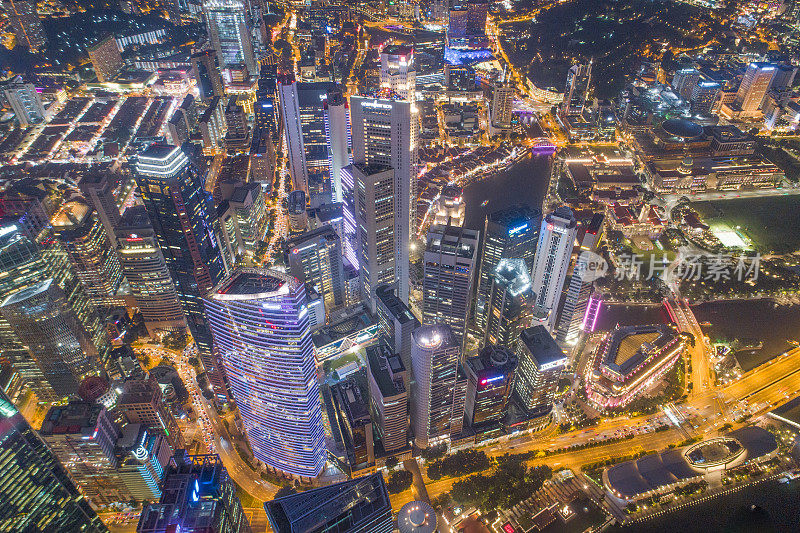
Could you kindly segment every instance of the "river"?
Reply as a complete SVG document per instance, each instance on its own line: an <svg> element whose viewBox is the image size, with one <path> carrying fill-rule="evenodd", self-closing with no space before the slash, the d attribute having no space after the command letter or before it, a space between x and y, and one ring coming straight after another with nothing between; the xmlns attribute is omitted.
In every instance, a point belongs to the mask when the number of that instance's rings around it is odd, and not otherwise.
<svg viewBox="0 0 800 533"><path fill-rule="evenodd" d="M546 156L535 156L525 159L492 176L464 187L465 215L465 227L483 231L485 218L489 214L516 204L526 204L531 207L541 209L543 199L548 187L550 172L550 158ZM484 206L480 205L487 200L489 202Z"/></svg>

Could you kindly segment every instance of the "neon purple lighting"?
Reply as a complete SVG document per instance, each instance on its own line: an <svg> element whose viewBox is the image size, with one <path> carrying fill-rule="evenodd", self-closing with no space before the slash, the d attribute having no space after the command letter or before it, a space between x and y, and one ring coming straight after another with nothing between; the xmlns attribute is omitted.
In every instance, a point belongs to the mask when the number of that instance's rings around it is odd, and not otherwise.
<svg viewBox="0 0 800 533"><path fill-rule="evenodd" d="M581 329L584 331L594 332L599 315L602 300L593 296L591 296L588 302L586 311L582 322ZM591 325L587 330L587 326L591 320Z"/></svg>

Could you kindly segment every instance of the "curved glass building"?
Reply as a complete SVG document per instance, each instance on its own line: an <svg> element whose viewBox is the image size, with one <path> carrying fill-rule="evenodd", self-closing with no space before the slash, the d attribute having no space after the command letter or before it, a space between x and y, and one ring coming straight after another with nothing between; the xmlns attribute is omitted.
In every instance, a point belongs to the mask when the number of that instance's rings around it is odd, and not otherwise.
<svg viewBox="0 0 800 533"><path fill-rule="evenodd" d="M223 280L208 293L204 303L215 346L227 372L233 396L238 406L255 457L271 467L295 476L316 477L324 466L326 454L320 399L314 359L304 285L295 278L279 272L263 269L239 269Z"/></svg>

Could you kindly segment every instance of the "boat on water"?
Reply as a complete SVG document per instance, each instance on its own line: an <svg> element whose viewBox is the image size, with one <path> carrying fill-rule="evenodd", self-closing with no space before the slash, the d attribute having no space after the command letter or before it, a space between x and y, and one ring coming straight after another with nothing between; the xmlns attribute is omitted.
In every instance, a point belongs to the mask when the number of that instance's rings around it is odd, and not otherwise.
<svg viewBox="0 0 800 533"><path fill-rule="evenodd" d="M489 200L487 200L489 199L485 200L480 204L482 206L480 207L484 207L488 204Z"/></svg>

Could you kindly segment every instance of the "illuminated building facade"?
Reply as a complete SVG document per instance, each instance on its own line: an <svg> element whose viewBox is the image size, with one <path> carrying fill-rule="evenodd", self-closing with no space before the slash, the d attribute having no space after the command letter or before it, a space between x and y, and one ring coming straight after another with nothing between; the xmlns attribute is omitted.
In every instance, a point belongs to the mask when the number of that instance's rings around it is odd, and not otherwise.
<svg viewBox="0 0 800 533"><path fill-rule="evenodd" d="M213 389L215 401L224 403L228 397L223 368L212 350L211 336L204 314L202 298L226 273L215 225L212 196L204 190L204 176L180 147L155 144L138 156L136 167L136 179L140 194L150 219L163 256L176 288L191 333L197 345L198 352Z"/></svg>
<svg viewBox="0 0 800 533"><path fill-rule="evenodd" d="M465 215L465 204L463 198L463 191L460 186L447 184L443 189L437 201L434 203L433 208L434 215L433 224L449 225L458 227L463 226Z"/></svg>
<svg viewBox="0 0 800 533"><path fill-rule="evenodd" d="M446 226L434 225L428 230L426 247L423 256L422 306L423 314L422 322L426 324L446 324L450 326L459 344L463 343L473 287L474 272L476 265L480 232L455 226Z"/></svg>
<svg viewBox="0 0 800 533"><path fill-rule="evenodd" d="M366 348L368 372L367 372L370 394L370 409L374 425L385 452L392 452L406 448L408 444L408 386L410 382L409 373L398 355L392 353L391 349L386 344L377 344Z"/></svg>
<svg viewBox="0 0 800 533"><path fill-rule="evenodd" d="M18 76L0 87L0 89L14 112L16 118L20 125L24 127L29 125L41 123L45 120L46 111L43 105L41 96L36 90L35 86L31 83L23 83L22 77Z"/></svg>
<svg viewBox="0 0 800 533"><path fill-rule="evenodd" d="M237 487L231 479L218 455L187 455L184 450L178 450L170 461L163 483L160 502L145 506L140 516L137 528L137 533L250 533L251 529L237 494Z"/></svg>
<svg viewBox="0 0 800 533"><path fill-rule="evenodd" d="M192 73L197 85L200 95L200 99L207 102L215 97L220 97L224 96L224 88L218 64L217 54L215 50L207 50L193 54L190 58L192 69Z"/></svg>
<svg viewBox="0 0 800 533"><path fill-rule="evenodd" d="M226 367L233 396L238 406L252 450L256 458L270 467L294 476L313 479L322 471L326 457L322 415L304 285L293 277L274 271L258 269L240 269L219 283L205 298L206 309L217 349Z"/></svg>
<svg viewBox="0 0 800 533"><path fill-rule="evenodd" d="M533 417L539 417L549 414L552 408L558 381L564 368L568 361L567 357L547 330L541 324L526 329L521 332L519 341L517 345L518 365L514 387L514 393L526 413Z"/></svg>
<svg viewBox="0 0 800 533"><path fill-rule="evenodd" d="M342 260L341 243L338 235L330 225L325 225L319 228L290 239L286 243L289 272L300 280L311 284L324 300L327 314L345 304L344 274Z"/></svg>
<svg viewBox="0 0 800 533"><path fill-rule="evenodd" d="M247 3L241 0L204 0L202 4L203 12L205 16L210 40L216 52L221 69L243 65L251 75L258 75L258 64L255 59L248 19L249 9Z"/></svg>
<svg viewBox="0 0 800 533"><path fill-rule="evenodd" d="M325 103L325 128L329 161L329 172L331 188L331 201L335 203L343 201L342 177L341 170L352 162L350 154L351 132L348 104L340 89L329 90Z"/></svg>
<svg viewBox="0 0 800 533"><path fill-rule="evenodd" d="M768 63L753 62L749 64L738 90L733 104L741 110L741 114L745 116L758 116L763 102L772 82L773 77L776 72L776 67Z"/></svg>
<svg viewBox="0 0 800 533"><path fill-rule="evenodd" d="M477 356L466 358L464 367L468 377L465 404L465 413L467 424L475 429L501 422L506 412L507 403L511 393L515 372L517 368L517 355L511 350L502 346L488 345Z"/></svg>
<svg viewBox="0 0 800 533"><path fill-rule="evenodd" d="M531 279L523 259L502 259L498 264L492 276L493 281L488 304L488 313L484 340L485 344L492 344L509 347L516 345L520 331L529 324L531 316L532 300L534 295L531 291Z"/></svg>
<svg viewBox="0 0 800 533"><path fill-rule="evenodd" d="M670 326L664 324L652 325L617 327L609 332L597 350L591 375L587 380L586 388L587 396L591 404L600 409L623 407L652 387L666 374L685 353L685 343L683 338Z"/></svg>
<svg viewBox="0 0 800 533"><path fill-rule="evenodd" d="M380 53L381 68L380 73L380 80L381 88L388 89L398 94L401 99L414 103L416 98L416 73L414 67L414 50L412 46L401 44L391 44L383 47Z"/></svg>
<svg viewBox="0 0 800 533"><path fill-rule="evenodd" d="M293 190L299 190L309 193L309 178L300 115L298 85L293 74L284 74L278 77L277 88L279 101L283 122L283 128L286 145L289 173L292 179Z"/></svg>
<svg viewBox="0 0 800 533"><path fill-rule="evenodd" d="M3 503L0 507L0 531L67 531L79 533L103 533L108 531L88 502L79 491L55 455L1 390L0 392L0 463L3 467L0 477L0 491L3 495Z"/></svg>
<svg viewBox="0 0 800 533"><path fill-rule="evenodd" d="M373 98L361 96L350 97L351 112L353 163L369 166L387 166L393 169L394 177L393 204L391 208L394 214L394 237L396 268L394 273L399 297L408 303L409 285L409 252L411 214L410 203L415 191L417 151L417 140L418 118L416 108L409 102L393 98Z"/></svg>
<svg viewBox="0 0 800 533"><path fill-rule="evenodd" d="M493 273L502 259L523 259L528 271L532 268L541 224L541 211L521 206L498 211L486 217L484 228L484 241L481 254L477 285L476 300L474 308L474 328L482 336L486 328L493 281Z"/></svg>
<svg viewBox="0 0 800 533"><path fill-rule="evenodd" d="M395 353L399 354L404 367L410 371L411 367L412 335L414 330L421 325L408 307L397 295L392 285L380 285L375 289L378 323L381 337Z"/></svg>
<svg viewBox="0 0 800 533"><path fill-rule="evenodd" d="M532 288L535 295L534 306L534 316L537 321L552 331L555 325L557 308L569 265L571 256L577 233L577 222L570 207L562 206L546 216L542 222L533 269L531 270Z"/></svg>
<svg viewBox="0 0 800 533"><path fill-rule="evenodd" d="M87 52L95 72L98 81L102 83L112 81L117 74L121 71L125 64L123 60L117 43L113 35L109 34L94 45L87 48Z"/></svg>
<svg viewBox="0 0 800 533"><path fill-rule="evenodd" d="M141 313L149 334L155 337L165 333L186 331L186 322L183 310L174 284L159 245L158 238L143 206L135 206L128 209L123 217L114 229L115 243L122 270L128 282L135 302Z"/></svg>
<svg viewBox="0 0 800 533"><path fill-rule="evenodd" d="M412 411L411 418L414 429L416 445L423 449L449 440L451 434L460 433L463 418L464 398L459 398L459 392L463 392L463 375L459 362L461 351L460 345L448 325L421 325L412 333L412 396L411 401Z"/></svg>
<svg viewBox="0 0 800 533"><path fill-rule="evenodd" d="M571 66L568 72L565 92L562 107L562 113L566 115L581 115L587 102L588 94L591 82L592 64L590 61L588 64L579 64Z"/></svg>

